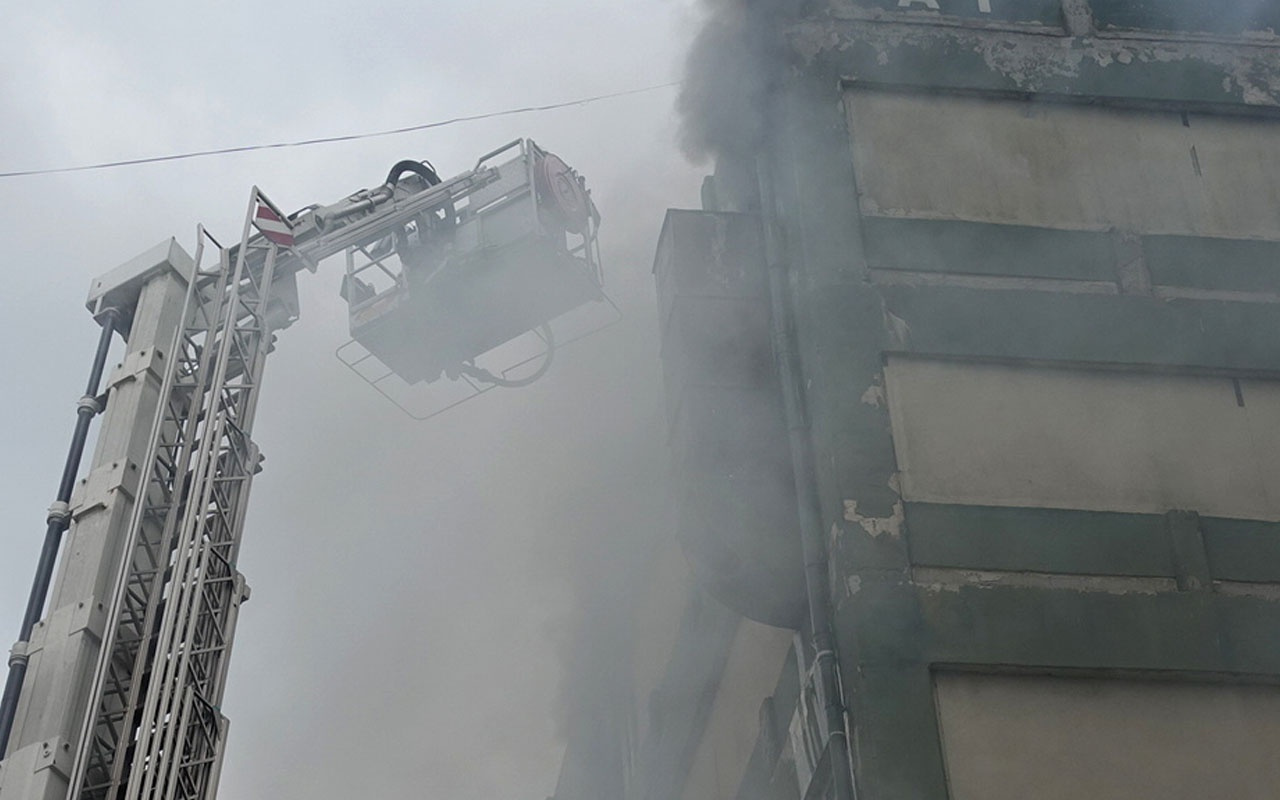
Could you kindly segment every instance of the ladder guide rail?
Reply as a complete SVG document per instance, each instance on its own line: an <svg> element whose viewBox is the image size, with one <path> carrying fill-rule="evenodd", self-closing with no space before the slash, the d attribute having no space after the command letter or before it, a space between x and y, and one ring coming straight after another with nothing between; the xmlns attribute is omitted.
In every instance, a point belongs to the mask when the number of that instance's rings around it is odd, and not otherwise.
<svg viewBox="0 0 1280 800"><path fill-rule="evenodd" d="M72 769L76 796L85 800L129 800L212 797L216 786L227 724L220 707L235 624L247 588L236 564L251 480L258 469L259 453L250 436L257 404L259 384L271 336L265 315L277 259L277 245L254 233L253 212L265 199L255 186L238 249L220 249L216 268L201 270L205 233L199 232L195 276L188 290L186 312L163 389L162 409L152 435L146 484L135 511L120 582L109 613L89 720Z"/></svg>

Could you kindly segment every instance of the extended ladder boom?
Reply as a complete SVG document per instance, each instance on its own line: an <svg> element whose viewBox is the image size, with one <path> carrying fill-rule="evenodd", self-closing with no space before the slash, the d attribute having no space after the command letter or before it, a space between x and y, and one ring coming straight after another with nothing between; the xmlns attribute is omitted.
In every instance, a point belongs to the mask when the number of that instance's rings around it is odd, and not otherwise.
<svg viewBox="0 0 1280 800"><path fill-rule="evenodd" d="M225 248L199 227L194 260L171 240L94 282L88 306L105 328L101 360L112 329L126 339L126 353L109 381L103 419L90 471L50 523L54 536L69 529L47 619L25 630L13 652L9 685L20 684L0 708L0 760L0 800L207 800L215 795L228 724L220 709L239 608L249 593L237 562L251 482L262 461L252 434L262 375L275 333L297 319L296 274L341 251L348 254L348 280L354 282L353 252L391 276L395 289L422 303L422 260L437 252L421 244L437 224L459 259L435 270L453 281L479 265L490 280L497 266L521 262L515 277L539 269L562 271L587 281L577 295L547 296L529 318L589 296L598 285L594 211L576 174L531 142L519 139L482 157L473 169L443 182L427 164L400 162L383 185L287 216L254 187L239 241ZM49 574L38 577L27 618L40 619ZM496 167L484 162L515 148L519 155ZM406 263L394 274L382 263L390 252ZM507 260L496 265L476 260L493 252ZM509 327L519 313L491 314ZM503 293L523 300L531 292L507 287ZM536 187L534 166L563 168L542 174ZM101 411L99 399L85 398L82 408ZM496 244L484 239L489 229L507 238ZM547 205L554 188L560 204ZM52 555L40 567L52 571Z"/></svg>

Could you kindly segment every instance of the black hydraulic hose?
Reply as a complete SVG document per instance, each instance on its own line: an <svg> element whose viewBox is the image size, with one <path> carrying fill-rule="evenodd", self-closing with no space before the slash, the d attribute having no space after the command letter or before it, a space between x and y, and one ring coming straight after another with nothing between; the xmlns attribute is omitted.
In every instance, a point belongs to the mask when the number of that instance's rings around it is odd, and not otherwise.
<svg viewBox="0 0 1280 800"><path fill-rule="evenodd" d="M545 375L550 368L555 353L555 343L553 333L550 325L543 325L540 329L547 348L543 361L536 371L526 377L517 379L510 379L502 378L485 369L478 367L473 364L464 364L459 367L459 372L472 378L504 388L520 388L530 385Z"/></svg>
<svg viewBox="0 0 1280 800"><path fill-rule="evenodd" d="M827 545L823 533L810 427L805 407L795 334L794 309L790 300L789 272L776 226L774 202L769 165L762 161L758 166L764 246L769 275L771 334L788 432L797 502L810 629L814 651L814 664L826 733L835 800L853 800L853 781L849 765L849 743L845 723L832 623Z"/></svg>
<svg viewBox="0 0 1280 800"><path fill-rule="evenodd" d="M403 174L407 172L411 172L418 175L424 179L428 185L435 185L441 183L441 179L432 165L428 162L422 162L410 160L403 160L395 164L390 171L384 185L394 188Z"/></svg>
<svg viewBox="0 0 1280 800"><path fill-rule="evenodd" d="M420 177L429 186L435 186L442 182L437 171L429 161L402 160L394 165L389 172L384 184L393 195L399 180L407 173L412 173ZM451 197L443 206L428 212L426 217L419 217L421 224L426 225L428 218L433 225L443 223L451 227L456 224L456 210ZM398 229L394 236L398 254L411 260L411 250L408 246L402 229ZM436 210L443 211L443 218L434 217ZM426 236L426 231L420 228L420 235Z"/></svg>
<svg viewBox="0 0 1280 800"><path fill-rule="evenodd" d="M77 405L77 419L70 447L65 461L56 499L49 512L44 541L17 642L8 662L9 670L0 704L0 759L4 758L15 719L20 692L25 678L28 659L26 648L36 624L43 614L45 601L51 584L62 533L68 528L70 520L69 503L87 440L92 419L102 410L97 397L118 314L115 309L106 309L99 318L102 328L85 393Z"/></svg>

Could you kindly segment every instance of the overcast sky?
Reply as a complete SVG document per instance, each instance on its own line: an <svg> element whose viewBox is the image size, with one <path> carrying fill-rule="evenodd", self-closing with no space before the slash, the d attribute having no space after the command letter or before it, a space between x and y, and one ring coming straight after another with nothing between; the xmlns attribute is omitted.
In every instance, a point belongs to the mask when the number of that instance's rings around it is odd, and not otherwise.
<svg viewBox="0 0 1280 800"><path fill-rule="evenodd" d="M618 568L607 543L661 529L663 430L651 261L665 207L696 207L700 169L685 162L676 145L674 89L579 107L378 139L66 175L0 179L0 242L5 283L0 298L3 476L0 486L0 636L6 649L17 629L97 331L82 305L90 279L172 235L191 251L197 221L227 242L238 235L249 187L256 184L286 210L335 199L379 181L397 159L430 158L444 175L464 171L483 152L516 136L532 136L585 174L604 217L602 234L607 286L626 314L624 323L562 351L548 376L530 389L491 393L428 423L410 421L346 371L331 352L346 339L345 308L336 296L341 260L300 278L302 320L284 333L268 367L255 435L268 460L255 483L240 565L254 591L241 619L224 710L233 721L221 798L545 798L553 792L562 752L558 707L566 693L562 654L606 570ZM552 0L548 2L233 2L47 3L8 8L0 36L0 171L61 166L218 147L361 132L676 81L698 16L694 0Z"/></svg>

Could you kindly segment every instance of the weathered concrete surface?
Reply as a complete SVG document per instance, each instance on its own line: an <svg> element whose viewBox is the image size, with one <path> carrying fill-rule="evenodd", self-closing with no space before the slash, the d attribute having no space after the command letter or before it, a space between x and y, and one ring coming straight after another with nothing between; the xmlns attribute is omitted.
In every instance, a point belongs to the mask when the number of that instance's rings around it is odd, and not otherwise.
<svg viewBox="0 0 1280 800"><path fill-rule="evenodd" d="M1280 784L1280 761L1274 757L1280 741L1280 687L942 673L935 678L951 800L1077 800L1130 800L1134 798L1271 800Z"/></svg>
<svg viewBox="0 0 1280 800"><path fill-rule="evenodd" d="M891 358L885 374L903 495L910 501L1148 513L1184 508L1215 516L1271 520L1280 518L1280 384L1258 381L1242 382L1239 395L1231 379Z"/></svg>
<svg viewBox="0 0 1280 800"><path fill-rule="evenodd" d="M955 20L943 25L935 14L870 11L846 0L832 0L823 14L815 14L791 26L786 37L803 68L819 66L852 81L940 88L957 88L1162 102L1216 103L1258 108L1280 106L1280 71L1274 55L1274 37L1249 36L1234 42L1211 40L1204 37L1097 32L1090 26L1087 13L1065 15L1060 26L1009 24L988 20Z"/></svg>
<svg viewBox="0 0 1280 800"><path fill-rule="evenodd" d="M863 213L873 215L1004 223L1073 230L1119 229L1143 233L1280 239L1280 217L1273 212L1280 199L1280 127L1255 120L947 96L930 96L853 90L845 93Z"/></svg>

